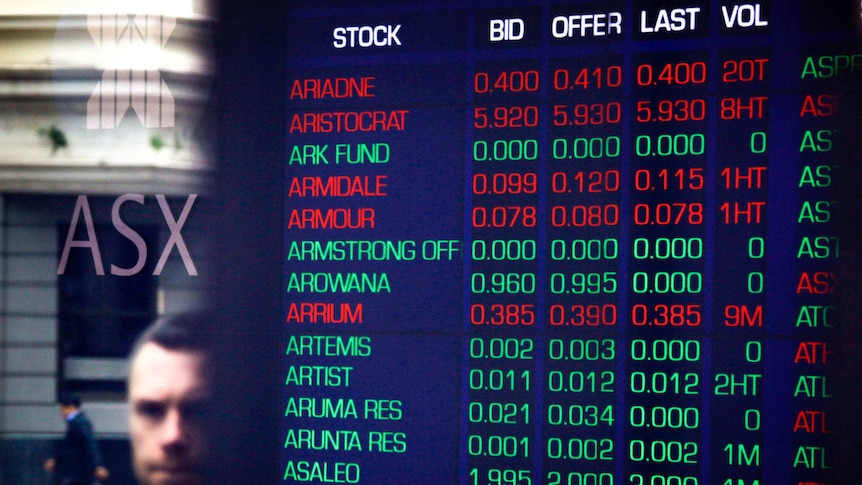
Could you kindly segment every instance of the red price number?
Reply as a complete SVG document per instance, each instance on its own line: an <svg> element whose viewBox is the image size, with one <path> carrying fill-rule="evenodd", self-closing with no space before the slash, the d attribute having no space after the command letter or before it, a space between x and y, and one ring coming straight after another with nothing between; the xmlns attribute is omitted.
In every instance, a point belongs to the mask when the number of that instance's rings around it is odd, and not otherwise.
<svg viewBox="0 0 862 485"><path fill-rule="evenodd" d="M555 193L591 193L614 192L618 191L620 186L620 172L617 170L608 170L602 171L599 170L595 171L581 171L571 174L564 172L555 172L552 176L552 191Z"/></svg>
<svg viewBox="0 0 862 485"><path fill-rule="evenodd" d="M634 178L635 189L639 191L670 190L701 190L705 187L704 168L700 167L690 167L688 168L680 168L675 170L669 169L661 169L657 171L646 169L640 169L635 171Z"/></svg>
<svg viewBox="0 0 862 485"><path fill-rule="evenodd" d="M673 85L702 84L706 82L707 78L707 67L705 62L679 62L655 66L648 64L642 64L637 67L637 82L639 86Z"/></svg>
<svg viewBox="0 0 862 485"><path fill-rule="evenodd" d="M613 88L620 87L622 82L622 70L620 66L616 65L592 68L584 68L572 71L565 69L558 69L554 71L553 80L555 90L560 91L579 89L600 89L604 87Z"/></svg>
<svg viewBox="0 0 862 485"><path fill-rule="evenodd" d="M702 224L704 219L702 203L694 202L677 202L675 203L659 203L654 205L642 203L634 205L633 217L635 225L657 225L661 226L685 224L697 225Z"/></svg>
<svg viewBox="0 0 862 485"><path fill-rule="evenodd" d="M537 106L511 106L509 107L498 107L493 109L486 107L478 107L474 108L474 127L477 129L500 128L513 128L534 127L538 126L539 118L539 111Z"/></svg>
<svg viewBox="0 0 862 485"><path fill-rule="evenodd" d="M535 323L534 304L473 304L471 307L471 325L510 326L529 326Z"/></svg>
<svg viewBox="0 0 862 485"><path fill-rule="evenodd" d="M488 174L480 173L474 174L472 186L474 195L502 195L535 194L537 191L537 173L527 172L529 173L502 173Z"/></svg>
<svg viewBox="0 0 862 485"><path fill-rule="evenodd" d="M692 327L701 325L701 306L698 304L658 304L651 306L643 304L637 304L632 306L631 319L632 323L636 326L679 327Z"/></svg>
<svg viewBox="0 0 862 485"><path fill-rule="evenodd" d="M621 122L621 105L618 101L609 103L579 104L573 106L563 105L555 105L553 119L554 126L580 126L610 124L615 124Z"/></svg>
<svg viewBox="0 0 862 485"><path fill-rule="evenodd" d="M526 71L504 71L496 75L492 75L486 72L477 72L474 77L474 91L478 94L486 94L496 92L510 93L529 92L534 92L539 90L539 72L534 70Z"/></svg>
<svg viewBox="0 0 862 485"><path fill-rule="evenodd" d="M537 212L535 206L505 206L487 207L479 206L473 208L472 215L472 223L474 228L500 228L523 227L535 227L537 222Z"/></svg>
<svg viewBox="0 0 862 485"><path fill-rule="evenodd" d="M637 106L637 122L671 122L700 121L705 119L706 115L706 103L704 99L695 99L689 100L682 99L678 100L662 100L657 102L646 100L638 101Z"/></svg>
<svg viewBox="0 0 862 485"><path fill-rule="evenodd" d="M576 305L568 306L557 304L549 307L549 321L552 326L576 326L581 327L585 326L589 327L608 326L616 325L617 321L617 308L615 304L593 305Z"/></svg>
<svg viewBox="0 0 862 485"><path fill-rule="evenodd" d="M615 204L607 204L605 205L581 205L569 207L561 206L554 206L551 210L551 223L553 227L590 227L613 226L619 224L619 206Z"/></svg>

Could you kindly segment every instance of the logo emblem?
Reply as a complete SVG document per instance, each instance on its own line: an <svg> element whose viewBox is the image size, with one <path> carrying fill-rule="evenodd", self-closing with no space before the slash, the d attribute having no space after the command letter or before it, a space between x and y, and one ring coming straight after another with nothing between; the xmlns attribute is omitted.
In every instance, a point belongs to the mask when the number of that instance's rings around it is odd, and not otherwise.
<svg viewBox="0 0 862 485"><path fill-rule="evenodd" d="M161 53L176 25L176 18L158 15L135 15L111 14L107 15L88 15L87 22L88 31L102 54L105 70L87 102L87 129L112 129L117 128L130 108L134 111L141 124L147 128L174 127L175 107L174 98L159 70Z"/></svg>

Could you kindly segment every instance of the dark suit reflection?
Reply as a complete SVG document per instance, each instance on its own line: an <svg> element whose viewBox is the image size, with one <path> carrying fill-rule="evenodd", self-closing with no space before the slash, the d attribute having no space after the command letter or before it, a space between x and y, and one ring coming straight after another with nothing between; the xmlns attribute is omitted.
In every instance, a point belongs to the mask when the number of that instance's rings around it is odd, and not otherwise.
<svg viewBox="0 0 862 485"><path fill-rule="evenodd" d="M67 428L63 440L59 442L55 453L56 467L54 477L55 484L68 485L89 485L93 483L96 466L102 466L102 459L94 437L92 424L84 413L79 411L67 418Z"/></svg>

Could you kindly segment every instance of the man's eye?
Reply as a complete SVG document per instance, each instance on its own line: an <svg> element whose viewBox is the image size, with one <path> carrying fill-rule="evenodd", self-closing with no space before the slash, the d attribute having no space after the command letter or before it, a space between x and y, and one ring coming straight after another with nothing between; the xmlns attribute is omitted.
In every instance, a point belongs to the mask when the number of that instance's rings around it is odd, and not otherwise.
<svg viewBox="0 0 862 485"><path fill-rule="evenodd" d="M165 412L164 407L157 403L147 402L143 402L136 405L136 410L137 414L146 418L156 420L160 419L164 416Z"/></svg>

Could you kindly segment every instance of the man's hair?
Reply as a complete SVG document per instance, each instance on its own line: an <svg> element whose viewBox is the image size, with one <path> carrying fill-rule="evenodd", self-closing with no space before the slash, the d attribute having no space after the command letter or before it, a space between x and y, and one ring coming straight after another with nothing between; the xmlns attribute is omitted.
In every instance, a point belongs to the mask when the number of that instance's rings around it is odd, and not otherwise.
<svg viewBox="0 0 862 485"><path fill-rule="evenodd" d="M81 407L81 402L79 397L77 395L69 393L62 393L58 399L58 403L62 406L66 407L71 405L77 408Z"/></svg>
<svg viewBox="0 0 862 485"><path fill-rule="evenodd" d="M210 320L201 314L193 313L186 313L162 317L157 320L140 335L132 348L131 357L135 356L142 346L148 343L153 343L161 347L171 350L201 351L206 352L210 350L210 333L212 329L207 327Z"/></svg>

